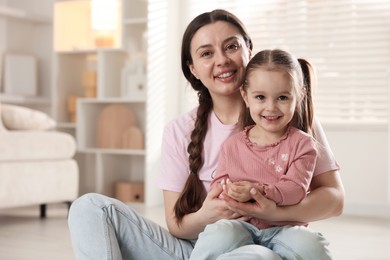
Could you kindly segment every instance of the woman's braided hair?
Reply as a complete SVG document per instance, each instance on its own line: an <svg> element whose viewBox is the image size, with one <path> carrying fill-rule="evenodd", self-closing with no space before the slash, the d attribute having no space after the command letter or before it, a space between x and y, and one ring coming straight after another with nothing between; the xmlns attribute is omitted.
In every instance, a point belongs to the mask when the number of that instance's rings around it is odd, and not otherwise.
<svg viewBox="0 0 390 260"><path fill-rule="evenodd" d="M219 21L225 21L237 27L244 39L248 48L252 50L252 42L242 22L234 15L224 10L217 9L210 12L203 13L192 20L184 33L182 41L181 58L181 66L184 75L191 85L193 89L197 92L199 104L195 121L194 128L191 134L191 140L188 146L187 151L189 155L189 175L184 188L174 207L176 221L180 224L184 216L190 213L195 212L201 208L204 199L206 195L206 191L198 174L203 165L203 144L208 128L208 121L210 113L213 108L213 102L209 92L205 85L192 74L189 67L193 62L190 51L190 47L192 39L196 32L204 26Z"/></svg>

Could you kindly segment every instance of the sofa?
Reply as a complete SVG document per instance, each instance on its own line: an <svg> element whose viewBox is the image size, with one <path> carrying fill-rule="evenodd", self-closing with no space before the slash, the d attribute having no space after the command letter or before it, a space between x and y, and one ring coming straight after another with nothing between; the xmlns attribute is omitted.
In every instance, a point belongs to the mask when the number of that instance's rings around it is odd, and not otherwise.
<svg viewBox="0 0 390 260"><path fill-rule="evenodd" d="M56 125L55 121L43 112L24 107L0 103L0 209L35 205L40 206L40 217L46 217L46 204L64 202L69 205L78 196L79 182L79 172L77 162L73 159L76 149L75 139L69 134L54 130Z"/></svg>

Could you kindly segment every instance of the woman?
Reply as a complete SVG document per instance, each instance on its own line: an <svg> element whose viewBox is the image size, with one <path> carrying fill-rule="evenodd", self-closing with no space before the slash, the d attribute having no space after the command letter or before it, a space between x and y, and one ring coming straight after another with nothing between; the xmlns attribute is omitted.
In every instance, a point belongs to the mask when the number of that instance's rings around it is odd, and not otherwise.
<svg viewBox="0 0 390 260"><path fill-rule="evenodd" d="M74 202L69 213L69 227L76 259L189 259L195 240L207 225L221 219L245 219L250 216L265 220L309 222L338 215L342 212L344 195L337 164L328 148L319 159L323 163L317 164L315 176L311 184L312 192L298 205L280 208L257 192L253 191L253 198L257 203L239 203L233 200L219 200L222 186L217 186L207 193L216 164L220 146L226 138L237 131L236 127L242 104L239 89L243 82L245 68L251 56L252 42L241 22L233 15L221 9L199 15L189 24L184 34L182 44L182 69L185 76L199 96L199 107L168 124L164 132L160 171L158 186L163 189L166 220L169 232L157 225L145 219L132 209L120 202L97 194L86 194ZM241 259L280 259L277 255L269 249L259 245L247 245L232 252L224 258L237 259L235 255L239 255ZM319 142L328 147L326 140L318 124L316 130Z"/></svg>

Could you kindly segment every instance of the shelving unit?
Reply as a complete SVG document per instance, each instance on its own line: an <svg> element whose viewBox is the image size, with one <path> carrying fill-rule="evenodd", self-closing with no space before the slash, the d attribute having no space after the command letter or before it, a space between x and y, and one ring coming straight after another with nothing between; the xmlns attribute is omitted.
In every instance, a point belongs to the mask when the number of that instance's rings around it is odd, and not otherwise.
<svg viewBox="0 0 390 260"><path fill-rule="evenodd" d="M0 1L0 52L2 59L5 53L22 54L26 54L31 55L37 59L37 65L38 71L37 94L33 96L27 96L23 94L13 94L6 92L1 77L0 102L21 105L41 110L51 115L51 67L53 53L52 52L52 17L50 16L52 3L46 1L40 4L39 10L34 7L37 3L36 0L29 1L17 0Z"/></svg>
<svg viewBox="0 0 390 260"><path fill-rule="evenodd" d="M91 192L97 192L110 196L114 196L114 185L115 181L138 182L143 182L145 189L145 205L155 204L155 198L161 191L156 189L148 176L149 162L147 158L154 148L147 148L148 133L147 110L148 97L145 90L146 86L146 81L139 85L145 95L133 95L129 93L124 93L123 88L126 83L124 69L131 60L142 61L138 65L146 61L146 44L145 35L147 28L147 0L121 0L119 4L121 11L119 16L120 20L118 27L119 32L117 36L120 41L119 46L98 48L91 45L92 39L75 39L75 43L65 39L68 45L62 45L57 39L53 40L61 47L55 52L54 63L54 86L53 91L54 115L59 125L59 129L73 134L77 138L78 150L77 159L79 163L81 178L81 187L80 194ZM121 105L132 111L145 140L144 149L100 148L97 143L97 134L99 115L110 105ZM92 68L96 71L96 97L84 97L83 78L83 72ZM77 106L76 121L72 122L67 110L68 100L72 96L77 96ZM88 9L89 1L81 0L84 11ZM84 48L79 48L77 42L90 43ZM84 35L92 38L96 33L87 31ZM142 68L143 76L146 79L146 69ZM54 28L57 28L58 23L54 22ZM55 6L55 10L62 7Z"/></svg>

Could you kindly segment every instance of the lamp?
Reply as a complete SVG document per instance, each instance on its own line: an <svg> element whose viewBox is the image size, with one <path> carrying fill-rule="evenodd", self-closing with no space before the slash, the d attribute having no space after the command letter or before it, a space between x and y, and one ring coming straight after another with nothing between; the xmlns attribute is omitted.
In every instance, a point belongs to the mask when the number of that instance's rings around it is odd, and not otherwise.
<svg viewBox="0 0 390 260"><path fill-rule="evenodd" d="M119 13L119 5L118 0L91 0L91 26L95 33L95 43L96 47L112 47L114 44L114 40L115 34L118 29Z"/></svg>

